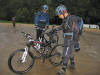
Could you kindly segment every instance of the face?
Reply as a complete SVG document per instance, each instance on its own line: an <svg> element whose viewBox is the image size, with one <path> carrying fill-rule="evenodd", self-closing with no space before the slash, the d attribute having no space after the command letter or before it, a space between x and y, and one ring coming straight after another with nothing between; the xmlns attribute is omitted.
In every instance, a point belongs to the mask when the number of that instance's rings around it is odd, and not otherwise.
<svg viewBox="0 0 100 75"><path fill-rule="evenodd" d="M63 14L58 15L59 18L63 19L69 15L67 12L66 13L65 12L63 16Z"/></svg>
<svg viewBox="0 0 100 75"><path fill-rule="evenodd" d="M64 15L61 14L57 16L60 17L58 18L64 19Z"/></svg>
<svg viewBox="0 0 100 75"><path fill-rule="evenodd" d="M67 13L65 13L64 16L66 17L70 14Z"/></svg>
<svg viewBox="0 0 100 75"><path fill-rule="evenodd" d="M43 10L44 13L47 13L47 10Z"/></svg>

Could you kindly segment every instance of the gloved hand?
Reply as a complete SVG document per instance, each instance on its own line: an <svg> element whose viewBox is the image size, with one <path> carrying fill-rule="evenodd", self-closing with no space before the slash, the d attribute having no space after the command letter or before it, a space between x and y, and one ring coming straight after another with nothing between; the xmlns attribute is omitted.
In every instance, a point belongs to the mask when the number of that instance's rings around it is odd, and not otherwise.
<svg viewBox="0 0 100 75"><path fill-rule="evenodd" d="M46 31L49 27L47 24L45 27L45 29Z"/></svg>
<svg viewBox="0 0 100 75"><path fill-rule="evenodd" d="M41 28L37 25L34 27L37 29Z"/></svg>
<svg viewBox="0 0 100 75"><path fill-rule="evenodd" d="M58 30L56 29L51 30L54 32L55 32Z"/></svg>

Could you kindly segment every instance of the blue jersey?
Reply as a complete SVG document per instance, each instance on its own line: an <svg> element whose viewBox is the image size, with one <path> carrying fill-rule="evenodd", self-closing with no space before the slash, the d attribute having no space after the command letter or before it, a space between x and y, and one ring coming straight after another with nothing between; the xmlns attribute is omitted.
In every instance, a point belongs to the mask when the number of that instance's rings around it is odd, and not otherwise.
<svg viewBox="0 0 100 75"><path fill-rule="evenodd" d="M40 12L38 12L35 18L35 25L40 27L44 25L49 25L49 18L48 13Z"/></svg>

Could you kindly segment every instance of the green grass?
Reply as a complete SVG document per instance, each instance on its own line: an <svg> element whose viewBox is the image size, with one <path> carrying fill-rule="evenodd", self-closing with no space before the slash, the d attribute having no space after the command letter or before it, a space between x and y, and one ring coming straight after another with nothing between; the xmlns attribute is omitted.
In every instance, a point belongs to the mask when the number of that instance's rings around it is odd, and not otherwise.
<svg viewBox="0 0 100 75"><path fill-rule="evenodd" d="M12 23L12 21L2 20L0 20L0 23ZM21 22L16 22L16 24L31 24L33 23L29 23ZM35 25L34 23L33 25ZM51 26L51 25L50 24L50 26Z"/></svg>
<svg viewBox="0 0 100 75"><path fill-rule="evenodd" d="M12 23L12 21L2 20L0 20L0 23ZM16 22L16 24L31 24L33 23L29 23L21 22Z"/></svg>
<svg viewBox="0 0 100 75"><path fill-rule="evenodd" d="M13 21L1 20L0 19L0 23L11 23Z"/></svg>

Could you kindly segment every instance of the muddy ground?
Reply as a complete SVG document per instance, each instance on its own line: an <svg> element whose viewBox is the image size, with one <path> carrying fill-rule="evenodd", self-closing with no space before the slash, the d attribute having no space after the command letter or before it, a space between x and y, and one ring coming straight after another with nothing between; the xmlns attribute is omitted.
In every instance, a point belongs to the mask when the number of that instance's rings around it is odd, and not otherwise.
<svg viewBox="0 0 100 75"><path fill-rule="evenodd" d="M66 73L66 75L100 75L100 32L91 32L85 31L87 32L83 32L83 34L80 39L81 44L81 48L80 52L76 53L77 52L74 52L75 56L76 68L74 69L69 69L69 67ZM11 53L17 49L22 48L26 47L25 46L25 40L23 38L22 34L20 32L24 31L32 34L34 39L35 39L35 29L33 25L27 25L17 24L16 28L15 30L12 26L12 24L0 23L0 75L16 75L16 74L10 71L8 67L8 58ZM41 60L37 60L32 69L32 70L25 74L23 75L56 75L56 72L59 70L60 66L56 67L52 66L48 61L48 59L44 65L44 62L43 64ZM60 40L60 44L63 40L61 32L59 32L60 38L61 36Z"/></svg>

